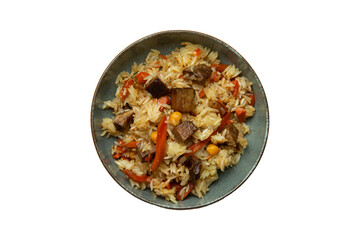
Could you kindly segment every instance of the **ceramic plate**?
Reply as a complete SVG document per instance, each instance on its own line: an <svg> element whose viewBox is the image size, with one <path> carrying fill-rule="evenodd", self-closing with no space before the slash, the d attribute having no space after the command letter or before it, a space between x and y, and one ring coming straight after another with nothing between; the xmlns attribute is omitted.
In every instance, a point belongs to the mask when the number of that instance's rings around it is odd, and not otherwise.
<svg viewBox="0 0 360 240"><path fill-rule="evenodd" d="M91 110L91 125L93 140L99 156L105 168L116 182L129 193L145 202L169 209L189 209L203 207L216 202L224 198L237 189L247 180L258 164L264 151L268 135L269 127L269 117L268 106L264 90L256 74L247 61L235 50L227 44L216 38L206 34L197 32L180 30L174 30L155 33L145 37L133 43L118 54L105 70L98 83L93 98ZM221 62L227 64L233 64L241 70L243 76L247 77L251 81L256 100L255 105L256 113L254 117L248 119L247 123L250 127L251 133L245 136L248 140L248 144L238 164L234 167L226 169L223 173L219 170L219 179L211 184L207 193L202 199L189 195L185 200L175 204L166 200L161 197L154 197L153 193L148 189L143 191L133 188L124 174L119 170L112 157L111 152L111 147L116 139L103 137L101 135L102 131L100 126L103 118L108 117L113 118L112 110L102 110L103 101L114 99L116 88L114 83L117 76L121 71L126 71L130 72L131 66L134 62L142 63L151 49L157 49L164 55L169 54L176 48L181 48L180 42L190 42L204 46L218 52Z"/></svg>

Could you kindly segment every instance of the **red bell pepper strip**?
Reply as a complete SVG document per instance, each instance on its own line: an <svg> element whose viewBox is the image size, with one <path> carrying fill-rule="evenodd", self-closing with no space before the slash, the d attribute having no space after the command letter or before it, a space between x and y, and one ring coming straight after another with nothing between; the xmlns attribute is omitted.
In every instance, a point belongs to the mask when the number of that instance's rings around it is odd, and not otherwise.
<svg viewBox="0 0 360 240"><path fill-rule="evenodd" d="M246 110L244 108L238 107L235 111L235 112L240 123L245 122L246 120Z"/></svg>
<svg viewBox="0 0 360 240"><path fill-rule="evenodd" d="M135 173L130 170L126 169L122 169L123 173L127 175L128 177L134 181L139 183L144 182L150 183L152 179L153 178L145 174L141 175L140 176L135 174Z"/></svg>
<svg viewBox="0 0 360 240"><path fill-rule="evenodd" d="M228 124L229 124L230 116L230 112L226 112L226 113L223 118L219 127L206 139L202 141L195 143L188 148L188 150L191 150L191 152L185 153L184 156L189 156L194 154L204 146L211 140L211 137L219 132Z"/></svg>
<svg viewBox="0 0 360 240"><path fill-rule="evenodd" d="M194 56L199 56L201 54L201 50L198 48L194 50L193 53Z"/></svg>
<svg viewBox="0 0 360 240"><path fill-rule="evenodd" d="M158 167L161 161L164 159L166 151L166 141L167 129L166 116L164 115L159 124L157 128L156 150L155 157L151 165L151 169L153 173Z"/></svg>
<svg viewBox="0 0 360 240"><path fill-rule="evenodd" d="M120 92L120 97L122 101L126 99L126 98L129 93L128 89L129 89L130 86L134 84L134 80L133 79L129 79L125 81L123 86Z"/></svg>
<svg viewBox="0 0 360 240"><path fill-rule="evenodd" d="M235 79L232 83L235 85L234 88L233 93L233 97L236 97L237 93L238 95L239 90L239 86L240 86L238 81L236 80Z"/></svg>
<svg viewBox="0 0 360 240"><path fill-rule="evenodd" d="M194 184L191 182L190 182L185 186L184 186L181 190L177 192L176 197L177 200L179 201L183 201L188 195L192 190L194 188ZM188 188L185 190L187 191L182 194L181 193L182 189L185 189L183 188Z"/></svg>
<svg viewBox="0 0 360 240"><path fill-rule="evenodd" d="M148 74L150 73L144 72L139 72L136 76L136 80L141 83L143 84L147 82L146 81L145 78L150 75Z"/></svg>

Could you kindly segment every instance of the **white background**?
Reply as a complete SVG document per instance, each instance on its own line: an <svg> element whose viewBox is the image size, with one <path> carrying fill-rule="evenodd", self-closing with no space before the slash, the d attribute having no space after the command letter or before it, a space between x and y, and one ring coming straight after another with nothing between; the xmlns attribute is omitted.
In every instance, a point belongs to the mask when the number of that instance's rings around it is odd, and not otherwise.
<svg viewBox="0 0 360 240"><path fill-rule="evenodd" d="M217 239L360 239L360 206L359 119L360 14L356 1L201 1L125 1L1 1L0 6L0 102L1 106L0 219L0 239ZM265 153L256 170L241 188L218 203L197 210L177 211L164 209L145 203L130 195L113 180L101 164L93 145L90 128L90 109L93 93L101 74L113 58L124 48L134 41L151 33L172 29L182 29L200 31L221 39L240 52L256 71L266 92L270 110L270 133Z"/></svg>

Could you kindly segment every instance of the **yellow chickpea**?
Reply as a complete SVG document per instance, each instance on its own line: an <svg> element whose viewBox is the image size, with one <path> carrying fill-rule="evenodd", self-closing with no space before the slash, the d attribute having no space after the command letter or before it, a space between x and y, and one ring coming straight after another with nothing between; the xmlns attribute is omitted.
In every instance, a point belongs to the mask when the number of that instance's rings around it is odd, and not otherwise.
<svg viewBox="0 0 360 240"><path fill-rule="evenodd" d="M151 133L151 137L150 135L152 141L156 144L157 136L157 131L155 131Z"/></svg>
<svg viewBox="0 0 360 240"><path fill-rule="evenodd" d="M209 144L206 149L208 153L212 156L218 154L220 150L219 147L213 144Z"/></svg>
<svg viewBox="0 0 360 240"><path fill-rule="evenodd" d="M174 126L175 126L179 125L182 115L180 112L174 112L170 115L169 119L169 123L173 125Z"/></svg>

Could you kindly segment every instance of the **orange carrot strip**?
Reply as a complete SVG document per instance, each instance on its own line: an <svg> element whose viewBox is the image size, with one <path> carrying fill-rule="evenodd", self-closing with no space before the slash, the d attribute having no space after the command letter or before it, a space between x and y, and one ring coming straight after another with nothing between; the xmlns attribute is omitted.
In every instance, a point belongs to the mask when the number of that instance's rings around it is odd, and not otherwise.
<svg viewBox="0 0 360 240"><path fill-rule="evenodd" d="M141 142L138 141L136 142L130 142L125 144L125 147L128 148L136 148L136 146Z"/></svg>
<svg viewBox="0 0 360 240"><path fill-rule="evenodd" d="M122 170L124 174L125 174L131 179L136 182L146 182L150 183L152 179L153 178L145 174L141 175L140 176L135 174L135 173L130 170L126 169L124 169Z"/></svg>
<svg viewBox="0 0 360 240"><path fill-rule="evenodd" d="M136 80L141 83L143 84L147 82L146 81L145 78L150 75L148 74L150 73L145 72L141 72L136 75Z"/></svg>
<svg viewBox="0 0 360 240"><path fill-rule="evenodd" d="M246 110L244 108L238 107L235 111L235 112L240 123L245 122L246 120Z"/></svg>
<svg viewBox="0 0 360 240"><path fill-rule="evenodd" d="M220 72L222 72L230 65L224 64L215 64L212 66L215 66L215 69Z"/></svg>

